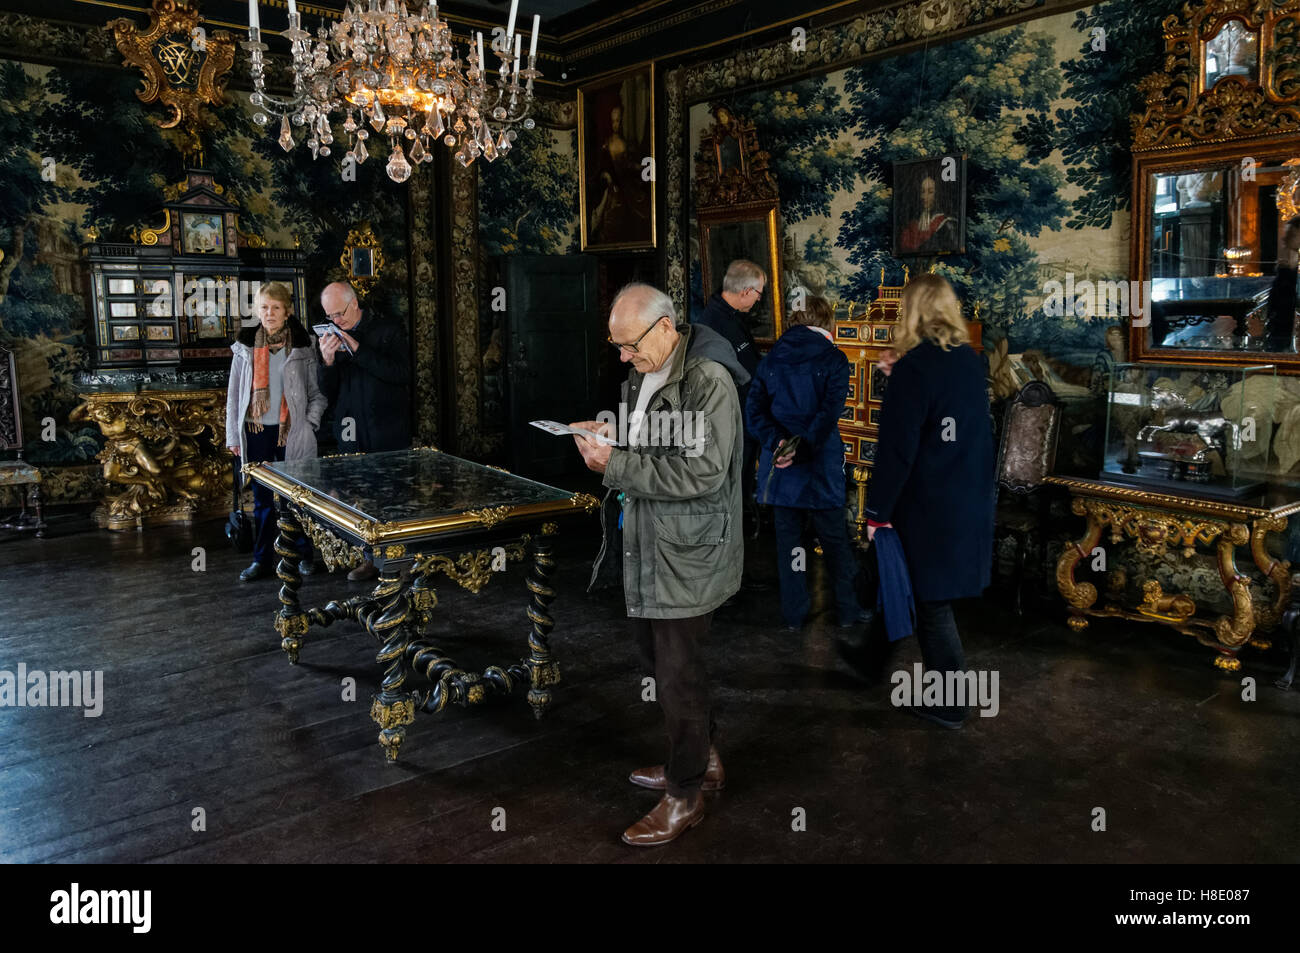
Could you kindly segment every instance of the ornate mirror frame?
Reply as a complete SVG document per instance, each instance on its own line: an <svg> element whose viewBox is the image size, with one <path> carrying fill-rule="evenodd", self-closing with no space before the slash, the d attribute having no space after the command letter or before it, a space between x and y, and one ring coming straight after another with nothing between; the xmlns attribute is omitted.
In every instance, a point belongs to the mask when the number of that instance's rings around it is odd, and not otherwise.
<svg viewBox="0 0 1300 953"><path fill-rule="evenodd" d="M768 166L770 155L761 149L753 123L731 113L727 106L715 104L711 107L715 122L701 132L696 164L695 201L703 291L706 299L718 289L729 261L714 261L711 252L716 240L727 234L743 236L744 249L733 256L749 258L768 272L768 283L760 307L771 307L772 334L755 332L755 341L762 346L772 345L785 329L785 292L782 277L778 186Z"/></svg>
<svg viewBox="0 0 1300 953"><path fill-rule="evenodd" d="M1181 15L1171 15L1162 22L1166 53L1164 71L1144 77L1139 86L1147 101L1146 111L1134 115L1131 275L1141 289L1151 288L1153 180L1156 175L1244 165L1248 159L1258 165L1282 165L1285 160L1300 157L1300 0L1206 0L1185 6ZM1130 327L1130 354L1133 361L1238 366L1266 361L1277 365L1279 372L1300 375L1300 355L1269 352L1156 347L1149 339L1149 322L1133 322ZM1206 47L1234 19L1255 36L1254 73L1220 73L1212 87L1206 89Z"/></svg>

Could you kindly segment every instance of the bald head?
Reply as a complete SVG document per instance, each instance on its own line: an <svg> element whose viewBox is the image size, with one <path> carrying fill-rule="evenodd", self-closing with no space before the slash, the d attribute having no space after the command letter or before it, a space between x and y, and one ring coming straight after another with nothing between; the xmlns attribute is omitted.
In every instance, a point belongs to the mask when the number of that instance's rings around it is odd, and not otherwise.
<svg viewBox="0 0 1300 953"><path fill-rule="evenodd" d="M637 370L643 373L659 370L671 355L680 337L675 329L676 317L672 300L663 292L645 283L631 283L622 288L613 301L609 320L610 336L613 341L624 344L638 342L635 353L624 348L619 353L623 361L632 363Z"/></svg>
<svg viewBox="0 0 1300 953"><path fill-rule="evenodd" d="M328 318L342 330L350 330L361 320L361 311L358 305L356 293L350 283L340 281L328 284L321 294L321 305Z"/></svg>

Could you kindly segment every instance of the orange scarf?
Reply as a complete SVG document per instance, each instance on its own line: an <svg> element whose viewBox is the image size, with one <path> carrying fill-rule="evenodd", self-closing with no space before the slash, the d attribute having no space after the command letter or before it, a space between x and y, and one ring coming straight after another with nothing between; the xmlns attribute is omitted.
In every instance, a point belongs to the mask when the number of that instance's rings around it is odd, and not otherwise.
<svg viewBox="0 0 1300 953"><path fill-rule="evenodd" d="M263 430L262 418L269 411L269 368L271 351L284 347L287 356L293 349L287 321L276 335L269 335L264 328L258 327L252 351L253 376L252 385L252 397L248 416L251 429L257 434ZM277 442L279 446L285 446L290 426L290 418L282 381L282 394L279 412L279 430Z"/></svg>

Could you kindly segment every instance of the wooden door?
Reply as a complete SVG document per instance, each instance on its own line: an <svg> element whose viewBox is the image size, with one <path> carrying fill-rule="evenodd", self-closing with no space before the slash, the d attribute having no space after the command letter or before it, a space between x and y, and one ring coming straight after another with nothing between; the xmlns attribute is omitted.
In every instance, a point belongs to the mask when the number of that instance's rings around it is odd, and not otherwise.
<svg viewBox="0 0 1300 953"><path fill-rule="evenodd" d="M599 411L596 372L601 347L606 347L607 327L597 310L597 259L587 255L552 256L518 255L499 260L506 297L506 398L508 410L507 449L510 471L547 482L587 472L571 438L554 436L529 425L531 420L548 419L564 423L593 419Z"/></svg>

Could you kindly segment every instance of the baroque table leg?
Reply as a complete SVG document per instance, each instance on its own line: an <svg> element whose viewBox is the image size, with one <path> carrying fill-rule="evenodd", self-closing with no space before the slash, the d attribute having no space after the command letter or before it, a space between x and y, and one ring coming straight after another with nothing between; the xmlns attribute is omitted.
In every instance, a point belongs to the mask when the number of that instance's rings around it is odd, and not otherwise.
<svg viewBox="0 0 1300 953"><path fill-rule="evenodd" d="M1098 596L1097 588L1089 582L1077 582L1074 578L1074 571L1080 561L1091 554L1101 537L1104 525L1096 510L1085 506L1083 500L1076 498L1072 504L1072 511L1078 515L1086 515L1088 520L1083 537L1077 543L1066 543L1057 564L1056 573L1058 588L1070 608L1069 627L1076 632L1082 632L1088 625L1086 610L1094 604Z"/></svg>
<svg viewBox="0 0 1300 953"><path fill-rule="evenodd" d="M1215 659L1215 665L1228 671L1238 671L1241 665L1235 655L1248 640L1256 625L1256 618L1249 590L1247 578L1238 572L1235 565L1235 548L1246 544L1250 538L1250 532L1244 524L1233 523L1228 526L1227 532L1220 534L1217 544L1218 567L1221 579L1233 605L1232 616L1220 616L1215 623L1215 636L1220 644L1231 651L1231 658L1225 653Z"/></svg>
<svg viewBox="0 0 1300 953"><path fill-rule="evenodd" d="M552 544L544 537L531 541L533 563L526 584L532 598L526 612L531 625L528 641L529 655L524 664L530 679L530 688L527 697L536 718L540 719L554 698L550 688L561 681L559 665L552 656L549 641L549 634L555 625L548 608L555 598L557 593L550 583L555 567Z"/></svg>
<svg viewBox="0 0 1300 953"><path fill-rule="evenodd" d="M1274 560L1268 552L1266 544L1268 533L1283 531L1287 525L1286 517L1270 517L1259 518L1254 522L1250 535L1251 554L1257 567L1275 586L1277 594L1272 604L1259 609L1259 628L1270 631L1277 627L1288 604L1291 586L1290 564L1286 561ZM1250 643L1253 647L1265 650L1271 647L1271 641L1257 636L1252 636Z"/></svg>
<svg viewBox="0 0 1300 953"><path fill-rule="evenodd" d="M413 636L416 619L408 594L403 591L397 567L389 562L382 571L372 597L379 605L365 615L363 621L367 631L382 644L375 660L382 666L386 666L380 692L372 697L371 717L380 728L378 739L390 764L397 760L407 727L414 722L416 696L406 686L412 672L406 650Z"/></svg>
<svg viewBox="0 0 1300 953"><path fill-rule="evenodd" d="M283 501L279 507L277 527L279 532L274 548L279 557L276 572L282 583L279 593L281 608L275 617L275 629L281 637L281 648L286 653L291 664L298 664L301 647L309 625L309 616L301 609L298 594L302 579L299 569L299 556L295 541L303 534L296 515Z"/></svg>

